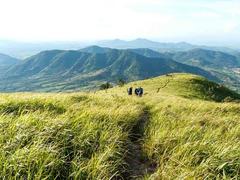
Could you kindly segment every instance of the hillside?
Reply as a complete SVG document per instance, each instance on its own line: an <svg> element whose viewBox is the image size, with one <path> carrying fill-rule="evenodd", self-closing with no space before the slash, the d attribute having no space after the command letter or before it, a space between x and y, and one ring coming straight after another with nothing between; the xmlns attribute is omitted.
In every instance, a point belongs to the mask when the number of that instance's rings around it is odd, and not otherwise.
<svg viewBox="0 0 240 180"><path fill-rule="evenodd" d="M123 79L126 81L133 81L175 72L180 72L191 73L204 76L205 77L212 80L219 81L216 77L212 76L209 72L203 70L197 67L181 64L163 56L151 58L143 55L149 54L154 52L147 50L140 49L138 50L121 50L97 47L97 45L76 51L68 50L70 51L58 50L44 51L21 62L21 63L9 68L7 72L2 76L0 86L0 91L8 92L11 91L68 91L88 89L94 89L98 88L100 84L107 81L115 83L118 79Z"/></svg>
<svg viewBox="0 0 240 180"><path fill-rule="evenodd" d="M182 63L189 64L201 67L216 68L222 68L224 67L229 68L238 67L240 66L240 62L237 57L229 54L218 51L213 51L201 49L195 49L185 52L179 52L172 55L171 57L175 60Z"/></svg>
<svg viewBox="0 0 240 180"><path fill-rule="evenodd" d="M240 60L237 54L231 54L225 53L218 51L213 51L201 49L196 49L184 52L169 53L165 54L170 58L174 59L175 61L194 66L196 66L210 72L220 79L224 84L230 88L239 92L240 91L239 80L239 74L235 72L235 69L238 69L240 66Z"/></svg>
<svg viewBox="0 0 240 180"><path fill-rule="evenodd" d="M4 54L0 54L0 66L8 66L19 63L19 60L17 59Z"/></svg>
<svg viewBox="0 0 240 180"><path fill-rule="evenodd" d="M20 61L17 59L4 54L1 54L0 52L0 75L4 73L6 70L7 72L7 69L11 66L18 64Z"/></svg>
<svg viewBox="0 0 240 180"><path fill-rule="evenodd" d="M199 76L187 74L169 74L167 75L151 79L149 79L141 81L137 81L129 84L129 85L136 86L146 87L146 91L153 94L158 93L169 95L167 94L183 97L190 99L200 99L216 101L222 101L226 98L233 99L240 99L240 95L234 92L223 86L208 80L205 78Z"/></svg>
<svg viewBox="0 0 240 180"><path fill-rule="evenodd" d="M142 81L133 82L127 85L93 93L23 93L1 94L0 111L0 158L1 162L0 169L0 179L6 179L146 179L237 179L239 175L239 168L240 146L238 133L240 128L239 117L239 95L229 90L198 76L187 74L172 74ZM144 87L144 94L142 98L127 95L126 88L131 86L136 87L140 86ZM218 102L227 100L232 102ZM207 90L211 88L211 94Z"/></svg>

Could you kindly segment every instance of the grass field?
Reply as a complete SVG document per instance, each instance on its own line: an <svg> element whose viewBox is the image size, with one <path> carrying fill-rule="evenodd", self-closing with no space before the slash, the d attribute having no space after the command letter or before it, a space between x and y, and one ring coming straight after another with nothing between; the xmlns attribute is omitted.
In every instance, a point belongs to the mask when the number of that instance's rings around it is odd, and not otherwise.
<svg viewBox="0 0 240 180"><path fill-rule="evenodd" d="M239 179L240 175L240 105L238 100L240 96L223 87L207 81L201 77L185 74L174 74L142 81L134 82L124 86L93 93L61 93L55 94L45 93L24 93L0 94L0 179L138 179ZM136 87L143 86L145 94L142 98L127 95L126 90L130 86Z"/></svg>

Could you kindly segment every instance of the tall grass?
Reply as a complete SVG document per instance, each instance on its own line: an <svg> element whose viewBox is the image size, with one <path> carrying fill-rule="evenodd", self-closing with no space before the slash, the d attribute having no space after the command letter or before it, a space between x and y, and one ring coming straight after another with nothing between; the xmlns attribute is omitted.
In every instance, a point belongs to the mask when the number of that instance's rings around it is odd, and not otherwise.
<svg viewBox="0 0 240 180"><path fill-rule="evenodd" d="M215 98L212 91L216 85L204 81L204 79L196 76L181 74L175 74L172 76L168 76L130 83L128 86L138 87L141 86L145 88L145 96L137 100L143 102L150 110L150 119L145 127L143 146L143 150L147 157L157 164L156 172L152 174L146 175L146 179L239 179L240 175L240 145L239 141L240 135L240 120L239 116L240 110L240 104L235 102L223 103L215 102L232 95L232 91L221 91L225 88L220 87L222 90L215 89ZM109 93L124 94L124 88L116 88ZM200 84L195 81L203 81ZM233 92L233 97L237 97ZM208 91L209 87L211 92Z"/></svg>
<svg viewBox="0 0 240 180"><path fill-rule="evenodd" d="M195 100L188 100L175 97L171 99L161 99L160 103L156 98L153 103L154 107L152 109L152 116L147 128L145 129L144 146L145 152L152 160L157 162L158 166L158 170L153 176L165 179L179 178L186 179L190 178L207 179L224 179L238 178L240 173L240 151L239 134L240 130L239 115L240 105L231 103L218 103Z"/></svg>
<svg viewBox="0 0 240 180"><path fill-rule="evenodd" d="M148 110L149 119L144 123L144 134L141 138L143 154L158 166L153 174L146 174L144 179L240 179L240 125L239 120L240 104L235 102L222 103L218 102L229 96L238 97L230 91L223 91L224 89L195 76L178 74L169 76L131 83L126 86L92 93L46 94L34 93L0 94L0 179L119 179L123 179L126 166L126 159L130 134L134 132L133 128L137 126L144 110ZM126 90L128 86L138 87L143 86L145 95L141 98L127 95Z"/></svg>
<svg viewBox="0 0 240 180"><path fill-rule="evenodd" d="M65 179L69 178L76 179L109 179L113 177L121 176L120 168L124 168L124 157L127 151L125 144L128 138L128 133L134 125L141 111L141 106L137 104L129 102L121 107L121 101L113 97L100 98L94 95L72 94L47 95L25 94L2 95L0 107L1 114L0 121L0 173L0 179Z"/></svg>

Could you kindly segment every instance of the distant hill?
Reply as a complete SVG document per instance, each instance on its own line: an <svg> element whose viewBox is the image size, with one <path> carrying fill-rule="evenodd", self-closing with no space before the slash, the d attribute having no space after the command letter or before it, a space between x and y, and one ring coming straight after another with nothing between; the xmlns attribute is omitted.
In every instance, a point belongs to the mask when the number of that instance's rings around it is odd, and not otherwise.
<svg viewBox="0 0 240 180"><path fill-rule="evenodd" d="M0 75L4 74L8 69L9 68L14 65L18 64L18 63L21 61L17 59L7 55L3 54L0 53Z"/></svg>
<svg viewBox="0 0 240 180"><path fill-rule="evenodd" d="M240 66L240 62L237 57L229 54L218 51L214 51L202 49L194 49L189 51L183 52L178 52L170 54L170 57L176 61L187 64L196 66L205 67L210 67L214 68L219 67L225 67L229 68L238 67Z"/></svg>
<svg viewBox="0 0 240 180"><path fill-rule="evenodd" d="M44 51L23 61L20 63L10 68L1 79L0 90L3 91L60 91L95 88L105 81L115 82L119 79L123 79L127 81L133 81L175 72L185 72L200 75L212 80L218 81L218 79L206 71L199 68L179 63L168 58L159 56L159 57L152 58L141 55L134 50L125 50L109 49L93 46L95 47L90 47L76 51L66 51L60 50ZM152 51L142 50L137 50L145 54Z"/></svg>
<svg viewBox="0 0 240 180"><path fill-rule="evenodd" d="M189 50L195 47L195 46L185 42L173 43L167 43L157 42L146 39L139 38L131 41L127 41L116 39L115 40L103 41L97 42L96 44L100 46L114 48L127 49L132 48L130 49L143 48L147 48L155 50L175 51Z"/></svg>
<svg viewBox="0 0 240 180"><path fill-rule="evenodd" d="M104 47L122 49L133 49L146 48L161 52L172 52L187 51L198 48L203 49L214 51L219 51L235 55L239 53L239 50L234 49L227 47L220 47L201 45L196 45L185 42L178 42L174 43L170 42L161 42L153 41L146 39L139 38L134 40L128 41L118 39L101 41L95 43L96 45Z"/></svg>
<svg viewBox="0 0 240 180"><path fill-rule="evenodd" d="M93 46L89 46L85 48L79 50L79 51L89 53L106 53L111 51L112 49L111 48L107 48L94 45Z"/></svg>
<svg viewBox="0 0 240 180"><path fill-rule="evenodd" d="M138 48L136 49L125 49L123 50L127 50L135 53L140 55L152 58L157 58L162 57L160 58L164 57L165 58L169 56L167 56L163 53L158 52L148 48ZM95 46L90 46L79 50L79 51L89 53L102 53L100 54L109 52L114 49L110 48L102 47L98 46L94 45Z"/></svg>
<svg viewBox="0 0 240 180"><path fill-rule="evenodd" d="M3 54L0 53L0 66L9 66L19 63L19 59L14 58L10 56Z"/></svg>
<svg viewBox="0 0 240 180"><path fill-rule="evenodd" d="M141 38L139 38L134 40L128 41L118 39L112 40L107 40L95 42L16 42L12 41L0 40L0 48L2 53L6 54L22 59L29 57L43 51L55 49L70 50L75 50L89 46L95 45L105 47L121 49L127 49L131 48L132 49L147 48L161 52L171 52L186 51L197 48L212 50L216 51L220 51L234 55L240 52L238 50L227 47L219 47L200 45L196 45L185 42L178 42L174 43L168 42L159 42Z"/></svg>
<svg viewBox="0 0 240 180"><path fill-rule="evenodd" d="M166 53L162 53L146 48L139 48L137 49L128 49L131 51L144 56L151 58L170 58L164 54Z"/></svg>

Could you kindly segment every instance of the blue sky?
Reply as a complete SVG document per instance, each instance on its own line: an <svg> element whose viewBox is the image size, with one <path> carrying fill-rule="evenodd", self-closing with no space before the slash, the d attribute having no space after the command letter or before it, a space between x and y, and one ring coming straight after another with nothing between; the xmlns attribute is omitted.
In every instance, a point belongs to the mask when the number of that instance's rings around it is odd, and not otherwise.
<svg viewBox="0 0 240 180"><path fill-rule="evenodd" d="M224 45L240 45L240 19L240 0L0 0L0 21L1 25L0 32L0 39L6 39L22 41L86 41L118 38L128 40L141 37L161 41L185 41L197 43Z"/></svg>

